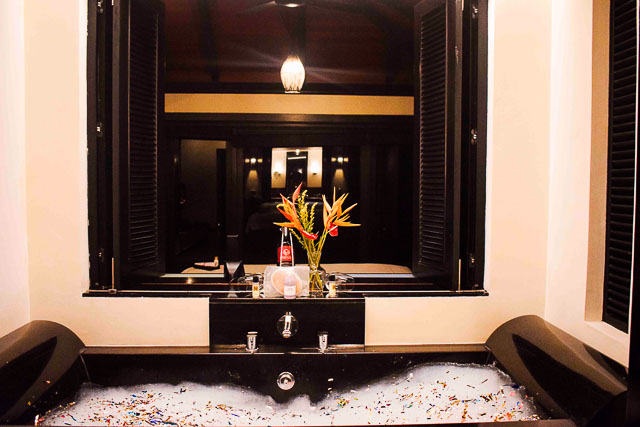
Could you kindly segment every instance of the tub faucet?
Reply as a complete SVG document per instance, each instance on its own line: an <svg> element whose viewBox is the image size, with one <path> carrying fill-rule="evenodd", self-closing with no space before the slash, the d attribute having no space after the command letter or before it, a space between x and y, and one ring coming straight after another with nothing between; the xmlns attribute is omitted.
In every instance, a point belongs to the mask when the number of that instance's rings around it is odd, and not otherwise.
<svg viewBox="0 0 640 427"><path fill-rule="evenodd" d="M285 338L290 338L292 334L291 329L292 320L292 316L291 312L287 312L285 315L284 324L284 328L282 332L282 336Z"/></svg>
<svg viewBox="0 0 640 427"><path fill-rule="evenodd" d="M298 328L298 323L297 319L293 316L291 312L287 311L278 321L277 326L278 331L282 336L282 337L286 339L290 338L297 332Z"/></svg>
<svg viewBox="0 0 640 427"><path fill-rule="evenodd" d="M256 352L258 349L257 342L257 338L258 332L251 331L253 332L247 332L247 340L246 351L252 353Z"/></svg>
<svg viewBox="0 0 640 427"><path fill-rule="evenodd" d="M318 348L321 353L325 353L327 351L328 347L328 332L324 331L320 331L319 333L318 331Z"/></svg>

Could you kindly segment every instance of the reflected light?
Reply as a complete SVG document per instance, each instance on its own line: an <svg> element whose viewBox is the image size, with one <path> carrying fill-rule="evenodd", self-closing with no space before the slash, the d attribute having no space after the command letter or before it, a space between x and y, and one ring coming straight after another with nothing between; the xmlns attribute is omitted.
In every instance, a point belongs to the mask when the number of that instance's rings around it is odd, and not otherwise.
<svg viewBox="0 0 640 427"><path fill-rule="evenodd" d="M258 174L256 170L257 169L251 169L249 172L247 177L245 190L247 194L251 194L252 190L258 193L260 188L260 182Z"/></svg>
<svg viewBox="0 0 640 427"><path fill-rule="evenodd" d="M346 192L346 181L344 172L342 168L337 168L332 178L332 182L331 184L332 186L337 188L344 192L345 190Z"/></svg>
<svg viewBox="0 0 640 427"><path fill-rule="evenodd" d="M310 172L314 175L321 173L321 167L319 163L315 161L310 165Z"/></svg>
<svg viewBox="0 0 640 427"><path fill-rule="evenodd" d="M283 164L279 162L277 163L275 163L273 167L273 175L277 177L281 175L283 172Z"/></svg>

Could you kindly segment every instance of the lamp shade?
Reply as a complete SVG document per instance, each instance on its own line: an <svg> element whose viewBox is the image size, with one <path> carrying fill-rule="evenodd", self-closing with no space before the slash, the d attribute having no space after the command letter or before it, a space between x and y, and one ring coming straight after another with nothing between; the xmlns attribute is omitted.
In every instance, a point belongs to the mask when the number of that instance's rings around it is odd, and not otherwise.
<svg viewBox="0 0 640 427"><path fill-rule="evenodd" d="M286 93L299 93L303 85L305 78L305 72L304 67L300 59L297 55L289 55L282 65L280 73L282 82Z"/></svg>

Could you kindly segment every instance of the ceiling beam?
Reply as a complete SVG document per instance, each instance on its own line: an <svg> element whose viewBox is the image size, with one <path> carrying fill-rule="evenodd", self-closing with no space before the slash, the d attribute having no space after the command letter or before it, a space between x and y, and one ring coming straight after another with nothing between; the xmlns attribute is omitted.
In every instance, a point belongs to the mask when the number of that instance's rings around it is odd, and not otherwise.
<svg viewBox="0 0 640 427"><path fill-rule="evenodd" d="M217 0L197 0L196 18L199 23L200 49L205 62L205 69L210 75L213 82L218 82L220 77L219 65L216 44L216 40L213 25L213 16L217 11Z"/></svg>

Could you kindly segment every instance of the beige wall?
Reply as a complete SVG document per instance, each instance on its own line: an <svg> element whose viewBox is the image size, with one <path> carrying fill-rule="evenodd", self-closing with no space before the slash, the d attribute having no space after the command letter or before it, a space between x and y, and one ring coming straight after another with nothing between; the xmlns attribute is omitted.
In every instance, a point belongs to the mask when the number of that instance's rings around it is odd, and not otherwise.
<svg viewBox="0 0 640 427"><path fill-rule="evenodd" d="M0 57L2 58L0 74L0 257L0 337L27 322L29 318L29 302L28 281L25 182L25 115L24 92L25 88L24 67L24 4L18 1L0 1Z"/></svg>
<svg viewBox="0 0 640 427"><path fill-rule="evenodd" d="M29 278L32 320L44 319L57 321L69 327L89 345L174 345L206 344L208 339L208 308L206 299L114 298L82 298L80 294L88 288L86 133L86 40L86 1L68 1L62 2L25 2L26 94L27 223L29 239Z"/></svg>
<svg viewBox="0 0 640 427"><path fill-rule="evenodd" d="M493 329L510 318L524 314L543 315L544 311L548 198L549 112L551 1L497 0L490 3L493 9L490 13L489 125L487 179L486 269L485 286L491 296L470 298L373 299L366 302L366 339L368 343L419 343L484 342Z"/></svg>
<svg viewBox="0 0 640 427"><path fill-rule="evenodd" d="M592 86L592 45L581 41L593 39L593 9L584 6L584 0L567 0L553 3L551 85L553 95L551 104L549 220L546 307L545 318L557 326L625 364L628 364L629 336L600 321L586 321L587 270L589 235L591 144ZM607 103L605 98L593 102ZM602 287L603 275L598 281Z"/></svg>
<svg viewBox="0 0 640 427"><path fill-rule="evenodd" d="M608 137L608 116L609 102L602 102L608 99L609 89L609 16L610 0L593 0L593 9L592 26L593 30L592 45L591 142L590 177L589 222L589 240L587 270L587 288L585 306L585 320L598 321L602 319L603 311L603 288L606 228L606 208Z"/></svg>
<svg viewBox="0 0 640 427"><path fill-rule="evenodd" d="M496 326L515 316L529 313L544 315L576 332L575 324L557 315L556 305L548 300L576 290L585 281L584 262L587 229L584 217L586 191L581 180L588 182L589 136L579 132L578 124L590 128L589 108L570 101L579 87L589 92L582 79L590 70L581 50L571 57L566 71L554 59L564 49L585 43L591 37L582 27L588 19L582 11L576 19L577 30L585 31L586 38L570 38L569 32L558 33L558 21L554 19L554 38L563 44L552 51L552 11L567 19L567 13L549 0L495 0L490 2L489 134L487 176L486 274L485 285L491 296L467 298L395 298L367 300L365 341L369 344L483 342ZM73 328L89 345L207 345L207 299L103 298L80 298L88 283L86 164L85 2L26 2L26 38L27 204L31 319L52 319ZM553 263L547 272L547 260L556 254L583 263L574 270L563 270ZM580 336L620 361L621 353L606 342L596 342L599 335ZM559 203L562 194L575 187L578 194L571 197L570 215L562 213ZM561 159L576 155L576 164L565 174L558 170ZM564 115L566 106L577 104L577 112L567 116L567 127L551 113ZM569 72L578 74L577 86L561 87ZM549 291L545 310L546 280L555 288ZM549 97L553 86L561 99ZM573 213L577 215L576 224L572 224ZM560 230L558 237L549 230Z"/></svg>

